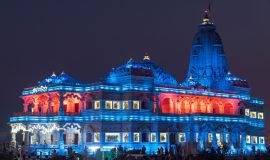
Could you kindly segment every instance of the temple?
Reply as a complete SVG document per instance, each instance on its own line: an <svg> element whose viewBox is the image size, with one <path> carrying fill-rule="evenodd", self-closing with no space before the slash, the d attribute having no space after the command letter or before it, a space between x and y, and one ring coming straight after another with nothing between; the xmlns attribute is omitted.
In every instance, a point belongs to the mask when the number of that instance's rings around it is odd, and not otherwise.
<svg viewBox="0 0 270 160"><path fill-rule="evenodd" d="M20 98L23 100L22 111L14 114L10 119L11 133L12 137L11 142L14 147L23 144L28 154L34 153L39 154L51 154L55 152L62 155L67 154L69 148L78 153L94 154L98 150L107 151L120 145L128 150L141 148L145 146L147 153L155 153L159 147L174 149L176 145L181 145L185 152L191 153L217 147L228 146L231 153L250 152L254 149L264 151L265 147L263 100L251 96L248 82L235 76L230 72L220 36L216 31L216 27L213 23L210 14L210 10L206 10L202 23L198 26L198 30L193 39L188 70L186 78L183 82L179 82L170 74L158 65L147 55L141 60L130 59L124 64L111 70L106 77L97 83L83 83L64 73L51 75L29 88L24 89Z"/></svg>

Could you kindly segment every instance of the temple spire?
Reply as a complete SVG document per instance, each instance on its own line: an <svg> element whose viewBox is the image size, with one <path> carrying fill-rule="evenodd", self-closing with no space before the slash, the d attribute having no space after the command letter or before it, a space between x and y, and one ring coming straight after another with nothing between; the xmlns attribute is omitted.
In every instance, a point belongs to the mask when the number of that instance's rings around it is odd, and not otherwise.
<svg viewBox="0 0 270 160"><path fill-rule="evenodd" d="M211 3L209 3L208 8L203 12L205 13L202 24L213 24L211 21Z"/></svg>
<svg viewBox="0 0 270 160"><path fill-rule="evenodd" d="M151 59L147 52L146 52L144 56L143 60L151 60Z"/></svg>
<svg viewBox="0 0 270 160"><path fill-rule="evenodd" d="M55 72L53 72L51 76L54 77L56 76Z"/></svg>

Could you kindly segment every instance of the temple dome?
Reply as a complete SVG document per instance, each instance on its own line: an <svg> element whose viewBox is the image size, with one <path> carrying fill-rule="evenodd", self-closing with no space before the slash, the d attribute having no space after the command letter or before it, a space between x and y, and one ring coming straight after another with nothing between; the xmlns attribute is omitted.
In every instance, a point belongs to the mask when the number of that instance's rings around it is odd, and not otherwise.
<svg viewBox="0 0 270 160"><path fill-rule="evenodd" d="M206 24L204 25L202 24L198 26L198 31L193 38L193 42L191 43L194 45L201 45L207 43L214 45L222 45L222 41L219 35L216 31L216 26L212 24Z"/></svg>
<svg viewBox="0 0 270 160"><path fill-rule="evenodd" d="M109 74L106 79L107 82L112 83L120 83L122 82L118 79L121 77L126 76L135 76L152 77L154 81L154 84L161 85L176 86L177 82L175 78L170 74L166 71L154 63L149 57L150 56L145 56L143 60L138 62L132 59L130 59L127 63L116 68L113 68Z"/></svg>
<svg viewBox="0 0 270 160"><path fill-rule="evenodd" d="M63 72L61 74L57 75L54 73L50 76L39 82L38 83L39 86L43 85L44 86L49 86L62 84L60 85L80 85L82 84L78 81L74 79L74 78Z"/></svg>

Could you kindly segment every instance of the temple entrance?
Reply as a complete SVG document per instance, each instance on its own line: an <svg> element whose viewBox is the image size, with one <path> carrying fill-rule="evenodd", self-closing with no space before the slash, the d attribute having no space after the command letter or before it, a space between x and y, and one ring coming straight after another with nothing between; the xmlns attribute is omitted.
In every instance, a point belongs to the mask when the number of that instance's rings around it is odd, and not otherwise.
<svg viewBox="0 0 270 160"><path fill-rule="evenodd" d="M74 135L74 144L78 144L79 136L77 133L75 134Z"/></svg>

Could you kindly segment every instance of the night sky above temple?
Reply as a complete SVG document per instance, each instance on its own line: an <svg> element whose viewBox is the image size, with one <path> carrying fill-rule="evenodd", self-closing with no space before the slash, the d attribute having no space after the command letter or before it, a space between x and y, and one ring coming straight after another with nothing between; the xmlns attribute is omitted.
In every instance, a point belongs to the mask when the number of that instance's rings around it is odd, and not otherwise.
<svg viewBox="0 0 270 160"><path fill-rule="evenodd" d="M9 131L7 123L13 112L19 112L23 110L22 101L19 97L23 88L30 87L55 72L59 74L64 71L78 80L85 83L97 82L109 74L111 68L117 67L127 62L129 58L142 59L146 51L152 59L157 64L173 75L179 82L183 81L187 72L192 39L203 16L204 9L206 9L209 1L199 1L195 0L185 1L140 0L132 1L121 0L117 1L102 1L94 0L81 2L77 1L21 1L0 1L0 70L1 76L0 83L1 87L0 128L0 141L5 140ZM248 80L253 96L265 99L265 119L268 131L270 129L270 110L268 106L270 102L270 76L269 72L270 66L270 23L269 19L270 11L270 1L264 0L259 1L249 0L228 0L212 2L212 17L223 42L225 54L228 60L230 71L239 77Z"/></svg>

